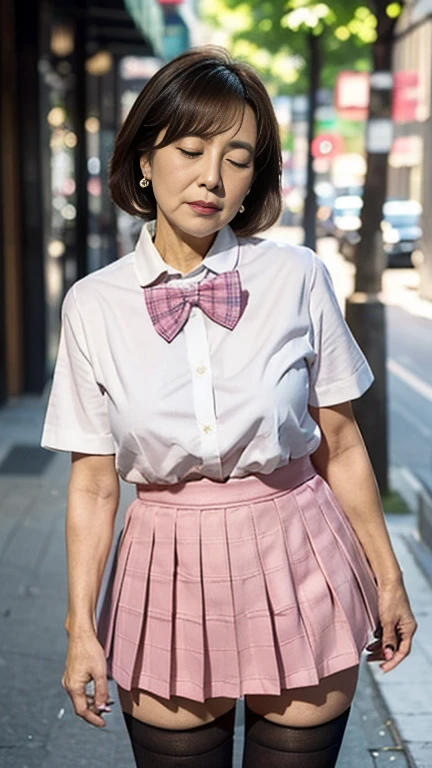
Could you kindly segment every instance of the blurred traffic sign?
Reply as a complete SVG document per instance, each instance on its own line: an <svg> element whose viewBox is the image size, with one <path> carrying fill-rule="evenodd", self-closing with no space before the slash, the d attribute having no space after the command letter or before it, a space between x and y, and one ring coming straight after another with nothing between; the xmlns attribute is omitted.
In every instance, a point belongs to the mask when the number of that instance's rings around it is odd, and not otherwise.
<svg viewBox="0 0 432 768"><path fill-rule="evenodd" d="M416 71L399 71L394 73L392 116L393 121L398 123L411 122L416 121L419 102L419 73Z"/></svg>
<svg viewBox="0 0 432 768"><path fill-rule="evenodd" d="M325 158L330 159L340 154L343 150L343 142L342 137L337 134L326 134L324 133L319 135L313 140L311 149L313 157L319 159L323 159Z"/></svg>
<svg viewBox="0 0 432 768"><path fill-rule="evenodd" d="M338 116L347 120L366 120L368 113L370 86L370 78L368 72L342 71L337 76L335 91L335 106Z"/></svg>

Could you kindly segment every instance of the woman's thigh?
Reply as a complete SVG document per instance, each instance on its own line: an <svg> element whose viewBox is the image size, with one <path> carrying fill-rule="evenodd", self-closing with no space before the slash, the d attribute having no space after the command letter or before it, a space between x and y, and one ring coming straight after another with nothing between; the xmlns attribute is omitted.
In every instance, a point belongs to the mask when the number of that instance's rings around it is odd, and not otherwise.
<svg viewBox="0 0 432 768"><path fill-rule="evenodd" d="M168 700L138 689L126 691L118 686L119 698L123 710L144 723L158 727L174 730L190 729L211 722L235 707L236 699L220 697L209 699L202 703L175 696Z"/></svg>
<svg viewBox="0 0 432 768"><path fill-rule="evenodd" d="M275 723L295 727L310 727L322 724L335 718L344 712L350 705L354 696L358 677L358 666L355 666L322 679L318 686L284 690L280 696L254 695L244 696L248 707L258 714Z"/></svg>

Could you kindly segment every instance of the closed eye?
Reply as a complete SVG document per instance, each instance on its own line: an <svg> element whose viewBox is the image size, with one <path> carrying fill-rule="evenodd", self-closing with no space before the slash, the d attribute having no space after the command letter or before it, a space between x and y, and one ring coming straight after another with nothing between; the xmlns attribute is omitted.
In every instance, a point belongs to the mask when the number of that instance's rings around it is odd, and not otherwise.
<svg viewBox="0 0 432 768"><path fill-rule="evenodd" d="M197 157L201 155L203 153L199 152L194 152L188 151L182 148L178 147L178 149L184 156L192 159ZM239 163L233 160L229 159L228 158L228 162L229 162L234 166L240 168L249 168L250 166L249 164Z"/></svg>
<svg viewBox="0 0 432 768"><path fill-rule="evenodd" d="M202 154L203 153L197 152L193 152L185 150L179 147L179 150L183 155L187 157L192 158L196 157Z"/></svg>
<svg viewBox="0 0 432 768"><path fill-rule="evenodd" d="M249 168L250 166L249 164L239 163L229 159L229 162L236 167L241 168Z"/></svg>

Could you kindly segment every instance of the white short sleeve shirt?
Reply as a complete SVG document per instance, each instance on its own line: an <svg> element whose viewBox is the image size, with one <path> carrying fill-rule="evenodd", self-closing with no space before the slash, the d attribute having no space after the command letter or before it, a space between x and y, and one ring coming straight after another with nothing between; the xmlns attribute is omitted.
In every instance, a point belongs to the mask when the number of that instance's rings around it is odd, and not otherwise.
<svg viewBox="0 0 432 768"><path fill-rule="evenodd" d="M359 397L373 382L372 374L342 315L325 265L310 249L255 238L238 240L229 226L220 231L204 260L193 272L183 275L164 262L152 243L153 222L144 226L134 252L76 282L63 302L61 338L42 438L44 448L94 454L115 454L118 474L127 482L169 484L205 477L218 480L258 473L267 474L291 460L312 453L320 444L320 431L307 406L330 406ZM193 307L186 325L169 344L154 329L144 299L144 287L163 281L169 282L206 280L234 268L240 272L245 310L233 331L210 320L198 307Z"/></svg>

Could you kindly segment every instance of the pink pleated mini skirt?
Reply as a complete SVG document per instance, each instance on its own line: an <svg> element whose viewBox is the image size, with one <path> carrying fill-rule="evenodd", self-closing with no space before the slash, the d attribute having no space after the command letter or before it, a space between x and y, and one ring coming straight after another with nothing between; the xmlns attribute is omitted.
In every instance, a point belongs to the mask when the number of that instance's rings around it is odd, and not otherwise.
<svg viewBox="0 0 432 768"><path fill-rule="evenodd" d="M239 697L245 694L279 695L283 689L317 685L322 678L359 663L359 657L378 621L376 583L367 560L351 526L326 482L315 471L308 457L296 460L270 474L228 479L225 483L204 479L171 486L137 486L137 498L129 507L112 577L103 603L98 628L112 677L124 689L138 688L168 699L175 695L202 702L211 697Z"/></svg>

